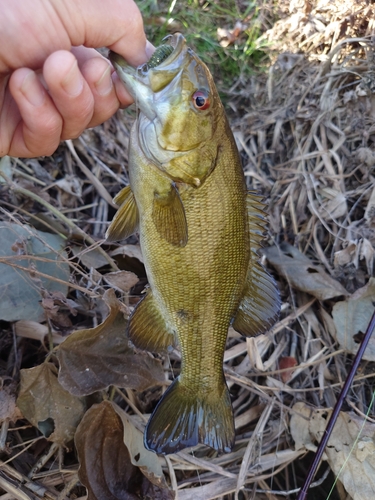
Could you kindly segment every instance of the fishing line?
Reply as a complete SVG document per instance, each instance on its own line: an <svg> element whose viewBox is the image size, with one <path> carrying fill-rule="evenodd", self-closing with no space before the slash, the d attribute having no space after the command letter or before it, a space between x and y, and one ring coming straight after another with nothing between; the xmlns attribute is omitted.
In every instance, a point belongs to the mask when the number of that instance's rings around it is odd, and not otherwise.
<svg viewBox="0 0 375 500"><path fill-rule="evenodd" d="M364 427L366 423L366 418L364 418L363 421L362 425L357 436L349 453L343 464L340 469L329 492L327 497L326 500L329 500L334 489L339 479L340 474L341 474L350 458L356 446L363 431ZM375 389L372 394L372 398L371 399L370 404L366 413L367 418L369 414L373 405L375 398Z"/></svg>

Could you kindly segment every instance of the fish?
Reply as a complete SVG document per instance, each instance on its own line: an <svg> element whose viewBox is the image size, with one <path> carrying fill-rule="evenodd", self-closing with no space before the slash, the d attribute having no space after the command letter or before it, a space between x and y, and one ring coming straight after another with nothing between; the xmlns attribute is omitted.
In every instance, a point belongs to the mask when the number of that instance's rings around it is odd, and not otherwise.
<svg viewBox="0 0 375 500"><path fill-rule="evenodd" d="M165 39L147 63L137 68L128 65L120 55L111 52L109 57L119 77L136 103L138 114L131 131L128 164L129 183L113 200L119 207L106 233L107 241L121 240L138 231L148 282L146 293L129 317L128 337L137 348L157 353L166 352L173 346L179 346L181 354L181 372L168 388L156 406L147 424L144 435L146 449L166 455L203 443L220 453L232 451L235 439L234 419L230 395L223 371L223 359L229 325L246 337L264 333L273 326L279 316L280 298L275 281L259 261L258 253L266 228L265 204L255 192L248 192L238 150L212 76L208 68L187 44L182 34L174 34Z"/></svg>

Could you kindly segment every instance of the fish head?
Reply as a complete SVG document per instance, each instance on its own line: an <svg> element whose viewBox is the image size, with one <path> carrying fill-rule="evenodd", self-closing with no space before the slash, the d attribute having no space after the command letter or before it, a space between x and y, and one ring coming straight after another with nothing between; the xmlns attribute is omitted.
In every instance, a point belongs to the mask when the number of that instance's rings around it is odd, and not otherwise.
<svg viewBox="0 0 375 500"><path fill-rule="evenodd" d="M218 143L215 139L218 126L226 117L212 77L207 67L201 60L186 44L185 38L180 34L168 36L164 44L157 48L149 62L137 68L128 65L122 57L112 51L109 57L123 83L134 99L139 111L137 122L139 144L145 156L173 179L197 186L201 185L214 166Z"/></svg>

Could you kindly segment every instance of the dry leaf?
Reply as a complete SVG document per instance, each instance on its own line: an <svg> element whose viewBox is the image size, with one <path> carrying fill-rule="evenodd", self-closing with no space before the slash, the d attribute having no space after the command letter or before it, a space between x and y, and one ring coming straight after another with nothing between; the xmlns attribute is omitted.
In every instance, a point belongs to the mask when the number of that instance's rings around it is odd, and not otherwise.
<svg viewBox="0 0 375 500"><path fill-rule="evenodd" d="M4 381L0 390L0 425L6 420L14 422L23 417L16 404L15 385L16 387L15 381L7 385Z"/></svg>
<svg viewBox="0 0 375 500"><path fill-rule="evenodd" d="M331 188L326 187L320 190L320 192L326 199L322 204L319 209L320 216L324 219L335 219L343 216L347 214L347 204L345 195L343 193Z"/></svg>
<svg viewBox="0 0 375 500"><path fill-rule="evenodd" d="M87 411L76 432L75 441L80 464L78 475L80 480L88 490L88 500L137 500L141 498L150 498L162 500L173 500L175 494L167 488L160 488L151 482L134 463L138 461L145 463L145 455L150 455L147 460L157 463L158 457L144 448L139 450L137 446L130 451L123 441L125 430L124 424L118 413L122 413L121 409L109 401L105 401L98 405L94 405ZM138 431L127 422L126 427L126 438L128 442L138 441Z"/></svg>
<svg viewBox="0 0 375 500"><path fill-rule="evenodd" d="M44 289L50 292L59 291L66 295L68 290L69 274L69 265L62 259L68 257L63 250L64 241L60 236L42 232L29 227L1 221L0 226L0 307L0 319L7 321L28 320L38 321L44 319L44 312L40 303L42 299L42 290ZM16 266L27 267L30 271L22 271ZM41 277L36 270L46 275ZM54 278L63 281L58 283ZM33 259L34 255L39 259Z"/></svg>
<svg viewBox="0 0 375 500"><path fill-rule="evenodd" d="M128 244L118 247L109 253L111 257L120 255L126 257L134 258L138 260L143 263L143 258L141 250L139 245L135 245Z"/></svg>
<svg viewBox="0 0 375 500"><path fill-rule="evenodd" d="M298 402L293 405L292 411L293 411L290 423L290 431L295 444L295 450L299 450L304 449L315 452L317 448L316 444L314 444L309 430L309 423L313 413L313 409L302 402Z"/></svg>
<svg viewBox="0 0 375 500"><path fill-rule="evenodd" d="M159 384L165 380L161 362L151 357L148 353L136 352L129 345L126 335L127 322L121 309L121 304L116 298L113 290L108 290L103 297L110 309L110 314L103 322L95 328L75 331L57 348L57 356L60 364L59 381L63 387L72 394L79 396L87 395L106 388L111 385L130 388L142 391Z"/></svg>
<svg viewBox="0 0 375 500"><path fill-rule="evenodd" d="M340 480L346 490L354 500L368 500L375 497L375 447L374 443L375 433L375 424L368 422L364 424L363 419L352 412L347 413L341 411L325 451L328 462L335 476L339 475ZM298 449L305 447L310 450L312 441L320 442L332 412L331 410L312 410L303 403L298 403L293 406L294 413L290 425L290 431ZM297 414L306 415L306 419Z"/></svg>
<svg viewBox="0 0 375 500"><path fill-rule="evenodd" d="M132 424L127 415L121 408L114 404L112 406L122 421L123 427L123 441L129 451L132 464L140 468L143 474L154 484L162 488L167 488L167 484L165 480L159 460L156 454L147 450L144 446L143 441L143 433L140 431Z"/></svg>
<svg viewBox="0 0 375 500"><path fill-rule="evenodd" d="M110 272L103 276L106 282L115 289L122 292L129 292L132 287L139 281L138 277L133 273L129 271L119 271L115 272Z"/></svg>
<svg viewBox="0 0 375 500"><path fill-rule="evenodd" d="M355 354L359 347L359 343L356 343L354 337L359 333L365 333L374 310L375 296L375 278L370 278L369 282L365 286L358 290L349 298L344 301L337 302L333 308L332 314L336 331L336 338L339 343L341 348ZM371 361L375 361L375 339L373 335L370 340L362 358Z"/></svg>
<svg viewBox="0 0 375 500"><path fill-rule="evenodd" d="M296 248L286 243L282 243L279 247L275 246L263 249L262 251L271 265L275 267L279 273L285 277L292 287L312 295L320 300L327 300L342 295L348 295L348 293L339 282L335 280L328 275L321 266L314 265L310 259L304 255Z"/></svg>
<svg viewBox="0 0 375 500"><path fill-rule="evenodd" d="M279 369L282 370L289 368L289 369L284 372L283 371L280 375L283 382L286 383L290 380L294 372L293 368L298 364L296 358L289 356L284 356L286 357L281 357L279 361Z"/></svg>
<svg viewBox="0 0 375 500"><path fill-rule="evenodd" d="M70 248L74 255L74 256L78 258L81 263L89 269L93 268L98 269L104 266L108 265L108 261L103 254L98 248L89 249L89 250L78 245L71 245Z"/></svg>
<svg viewBox="0 0 375 500"><path fill-rule="evenodd" d="M17 404L25 418L42 432L47 439L61 445L66 445L73 439L76 428L82 417L86 408L85 401L72 395L61 387L57 379L57 371L55 367L52 363L44 363L34 368L21 370L20 394L17 400Z"/></svg>
<svg viewBox="0 0 375 500"><path fill-rule="evenodd" d="M15 323L14 327L16 335L22 337L37 340L43 343L45 340L45 336L49 334L49 329L46 324L42 324L32 321L21 320ZM52 342L55 344L59 344L67 338L59 334L56 331L52 330Z"/></svg>

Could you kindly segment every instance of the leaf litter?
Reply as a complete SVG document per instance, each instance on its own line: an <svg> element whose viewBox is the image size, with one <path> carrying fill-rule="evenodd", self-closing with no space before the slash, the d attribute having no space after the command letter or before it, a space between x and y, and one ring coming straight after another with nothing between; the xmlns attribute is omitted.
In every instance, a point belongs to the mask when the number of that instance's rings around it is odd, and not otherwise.
<svg viewBox="0 0 375 500"><path fill-rule="evenodd" d="M245 340L230 328L225 356L225 371L232 398L236 425L236 445L231 453L220 456L202 446L167 457L149 456L141 445L142 431L153 408L179 370L180 358L177 349L157 357L136 351L126 340L126 320L144 292L147 282L136 235L118 245L103 243L106 227L115 213L111 199L127 182L126 164L131 116L121 112L101 126L84 132L78 140L62 144L52 157L29 160L7 159L1 161L0 203L2 227L16 227L37 239L50 253L46 256L38 250L13 258L24 246L17 244L4 265L14 271L12 282L31 280L31 286L21 288L29 299L31 287L38 292L33 314L24 314L24 303L8 307L12 316L2 318L0 342L1 397L4 402L0 434L0 498L82 499L87 498L163 498L228 500L293 498L303 481L312 455L307 453L315 450L331 408L335 403L374 304L373 279L375 244L375 200L374 57L372 6L363 1L314 2L279 3L279 20L275 21L264 4L258 5L263 27L259 47L266 43L270 62L266 72L257 72L248 82L238 81L226 93L231 122L242 158L248 186L261 192L268 204L270 228L262 258L279 283L283 302L281 319L267 336ZM327 481L320 471L311 494L324 499L341 469L335 498L372 498L373 492L374 409L371 402L375 372L370 344L326 453L327 463L333 474ZM45 283L48 263L70 273ZM53 247L50 236L62 238L62 247ZM57 296L52 282L65 286ZM136 380L124 382L131 372Z"/></svg>

